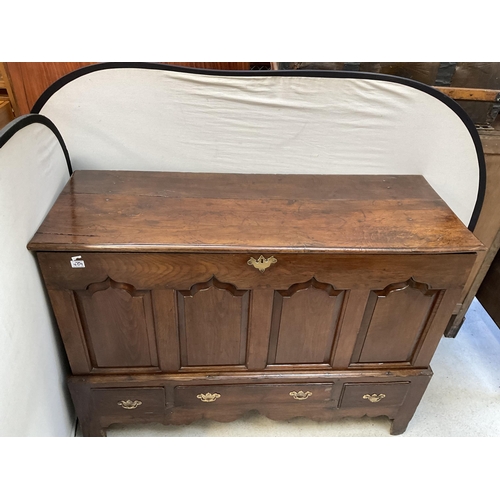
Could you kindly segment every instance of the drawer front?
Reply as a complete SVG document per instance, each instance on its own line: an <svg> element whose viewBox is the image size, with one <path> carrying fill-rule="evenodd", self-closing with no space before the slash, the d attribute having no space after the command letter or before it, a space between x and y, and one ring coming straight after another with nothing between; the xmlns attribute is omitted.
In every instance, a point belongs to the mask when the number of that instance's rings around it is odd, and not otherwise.
<svg viewBox="0 0 500 500"><path fill-rule="evenodd" d="M280 404L284 403L295 404L324 404L331 401L333 384L262 384L248 385L222 385L178 386L174 388L175 405L193 407L254 404Z"/></svg>
<svg viewBox="0 0 500 500"><path fill-rule="evenodd" d="M92 389L91 393L95 412L100 415L118 415L126 417L145 417L155 415L163 415L165 407L165 392L163 387L156 387L152 388L120 388Z"/></svg>
<svg viewBox="0 0 500 500"><path fill-rule="evenodd" d="M389 383L345 383L343 389L339 403L339 407L348 408L372 408L377 406L392 407L402 406L410 387L410 382L393 382Z"/></svg>

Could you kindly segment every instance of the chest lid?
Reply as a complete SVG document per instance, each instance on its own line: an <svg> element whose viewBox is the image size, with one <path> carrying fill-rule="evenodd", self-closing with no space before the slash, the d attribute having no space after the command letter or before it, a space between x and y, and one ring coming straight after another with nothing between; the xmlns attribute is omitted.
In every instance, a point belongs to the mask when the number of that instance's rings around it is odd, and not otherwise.
<svg viewBox="0 0 500 500"><path fill-rule="evenodd" d="M244 252L255 252L430 253L474 252L485 249L422 177L413 175L300 175L214 174L124 171L77 171L73 175L28 246L31 251L53 251Z"/></svg>

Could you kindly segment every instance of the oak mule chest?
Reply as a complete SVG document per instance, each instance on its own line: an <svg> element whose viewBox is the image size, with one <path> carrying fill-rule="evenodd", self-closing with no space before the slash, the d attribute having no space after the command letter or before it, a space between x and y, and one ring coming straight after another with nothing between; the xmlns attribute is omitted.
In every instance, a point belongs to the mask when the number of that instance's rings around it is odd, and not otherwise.
<svg viewBox="0 0 500 500"><path fill-rule="evenodd" d="M484 249L421 176L345 176L200 174L156 172L76 171L28 246L37 256L72 371L68 384L84 436L105 435L105 429L114 423L153 422L182 425L203 418L229 422L254 409L274 420L301 416L317 420L385 415L392 420L391 434L404 433L432 375L429 363L457 303L477 253Z"/></svg>

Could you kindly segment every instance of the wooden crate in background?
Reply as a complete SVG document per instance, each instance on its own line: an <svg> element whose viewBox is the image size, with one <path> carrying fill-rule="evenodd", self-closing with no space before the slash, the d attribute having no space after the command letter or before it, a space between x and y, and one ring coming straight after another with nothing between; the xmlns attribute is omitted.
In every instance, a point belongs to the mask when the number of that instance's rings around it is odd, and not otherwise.
<svg viewBox="0 0 500 500"><path fill-rule="evenodd" d="M483 126L491 126L500 112L500 62L440 62L326 62L279 62L272 65L277 69L314 70L344 70L387 74L407 78L437 87L446 94L455 93L457 102L467 113L476 124ZM471 89L475 91L471 95L461 91L465 89Z"/></svg>

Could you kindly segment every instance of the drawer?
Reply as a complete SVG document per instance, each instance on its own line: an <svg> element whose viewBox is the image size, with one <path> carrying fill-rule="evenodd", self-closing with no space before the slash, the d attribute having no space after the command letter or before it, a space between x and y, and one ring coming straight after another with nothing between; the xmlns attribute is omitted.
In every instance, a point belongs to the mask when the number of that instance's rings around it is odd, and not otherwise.
<svg viewBox="0 0 500 500"><path fill-rule="evenodd" d="M333 384L257 384L251 385L224 385L178 386L174 388L175 406L201 407L207 405L233 405L256 404L280 404L284 403L297 404L322 404L331 401Z"/></svg>
<svg viewBox="0 0 500 500"><path fill-rule="evenodd" d="M366 408L380 406L388 407L401 406L403 403L410 387L410 382L393 382L389 383L345 383L339 403L339 407L359 408L366 407Z"/></svg>
<svg viewBox="0 0 500 500"><path fill-rule="evenodd" d="M154 387L152 388L114 388L92 389L92 399L95 413L102 415L120 415L134 417L141 416L162 415L165 408L165 392L163 387Z"/></svg>

